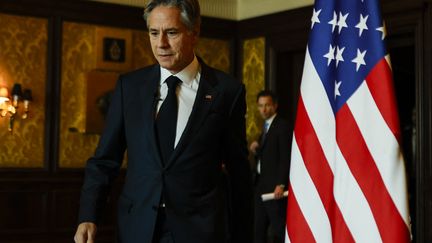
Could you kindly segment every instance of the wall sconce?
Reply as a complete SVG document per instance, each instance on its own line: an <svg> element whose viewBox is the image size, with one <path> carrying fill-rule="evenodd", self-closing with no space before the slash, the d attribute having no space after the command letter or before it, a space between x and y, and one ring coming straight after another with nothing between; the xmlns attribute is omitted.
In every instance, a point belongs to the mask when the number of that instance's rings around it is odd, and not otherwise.
<svg viewBox="0 0 432 243"><path fill-rule="evenodd" d="M13 130L14 120L16 119L18 108L20 103L23 102L23 114L21 115L21 119L27 119L29 111L29 104L32 99L31 89L26 89L22 93L21 84L16 83L13 87L11 94L11 99L9 96L9 92L7 87L0 87L0 116L3 117L9 116L9 125L8 129L11 133Z"/></svg>

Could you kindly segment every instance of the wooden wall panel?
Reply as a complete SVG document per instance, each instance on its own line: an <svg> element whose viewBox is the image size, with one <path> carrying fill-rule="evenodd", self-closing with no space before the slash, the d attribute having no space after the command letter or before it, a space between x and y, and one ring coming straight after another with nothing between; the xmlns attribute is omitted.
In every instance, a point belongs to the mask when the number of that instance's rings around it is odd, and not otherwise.
<svg viewBox="0 0 432 243"><path fill-rule="evenodd" d="M57 189L53 190L52 195L52 207L50 208L51 222L53 228L57 231L62 231L69 230L77 224L77 213L79 208L79 204L77 200L80 195L80 191L77 184L76 187L64 189Z"/></svg>
<svg viewBox="0 0 432 243"><path fill-rule="evenodd" d="M15 191L6 191L0 192L0 208L2 209L0 212L0 234L6 232L15 232L19 233L26 232L31 232L44 231L47 227L48 222L46 217L47 213L48 192L41 190L26 190L18 189Z"/></svg>

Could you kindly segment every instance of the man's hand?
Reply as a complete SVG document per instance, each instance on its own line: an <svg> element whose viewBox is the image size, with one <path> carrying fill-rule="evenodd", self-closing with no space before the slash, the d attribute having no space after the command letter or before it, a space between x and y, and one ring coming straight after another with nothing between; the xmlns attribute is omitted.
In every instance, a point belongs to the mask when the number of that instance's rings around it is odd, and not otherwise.
<svg viewBox="0 0 432 243"><path fill-rule="evenodd" d="M74 239L75 243L94 243L95 241L95 237L97 229L97 228L96 224L89 222L84 222L80 224L79 225L75 234Z"/></svg>
<svg viewBox="0 0 432 243"><path fill-rule="evenodd" d="M275 199L281 199L283 196L284 191L284 187L279 185L278 185L275 187L274 194Z"/></svg>
<svg viewBox="0 0 432 243"><path fill-rule="evenodd" d="M259 146L259 143L257 141L253 141L250 146L249 149L253 154L256 154L256 151Z"/></svg>

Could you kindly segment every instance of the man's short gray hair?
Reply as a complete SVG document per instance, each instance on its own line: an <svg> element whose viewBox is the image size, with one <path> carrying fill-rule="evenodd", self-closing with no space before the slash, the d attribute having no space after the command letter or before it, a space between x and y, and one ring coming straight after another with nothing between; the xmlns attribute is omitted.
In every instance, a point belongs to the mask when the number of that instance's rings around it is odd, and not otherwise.
<svg viewBox="0 0 432 243"><path fill-rule="evenodd" d="M199 30L201 22L200 12L200 8L198 0L149 0L144 8L144 12L143 16L148 26L148 18L153 9L159 6L177 7L181 13L181 20L186 26L190 31Z"/></svg>

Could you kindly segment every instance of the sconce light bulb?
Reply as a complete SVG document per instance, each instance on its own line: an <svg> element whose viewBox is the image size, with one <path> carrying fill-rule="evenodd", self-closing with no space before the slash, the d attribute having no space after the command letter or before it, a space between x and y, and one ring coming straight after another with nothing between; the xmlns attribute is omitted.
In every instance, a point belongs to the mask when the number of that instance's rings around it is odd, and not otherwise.
<svg viewBox="0 0 432 243"><path fill-rule="evenodd" d="M30 100L24 100L23 104L24 108L24 112L21 117L23 119L27 119L28 117L29 112L29 108Z"/></svg>
<svg viewBox="0 0 432 243"><path fill-rule="evenodd" d="M23 104L25 109L28 110L28 109L30 102L29 100L24 100Z"/></svg>
<svg viewBox="0 0 432 243"><path fill-rule="evenodd" d="M9 98L5 97L1 97L0 95L0 105L5 103L9 101Z"/></svg>
<svg viewBox="0 0 432 243"><path fill-rule="evenodd" d="M17 95L13 95L12 99L13 103L13 106L16 107L18 106L19 96Z"/></svg>
<svg viewBox="0 0 432 243"><path fill-rule="evenodd" d="M27 119L29 114L29 104L32 99L32 94L30 89L26 89L23 93L20 86L22 85L15 83L12 89L11 96L11 101L9 98L9 93L7 87L0 87L0 116L3 117L9 116L9 124L8 131L12 132L14 124L15 119L17 115L18 107L20 101L23 101L24 112L21 116L22 119Z"/></svg>
<svg viewBox="0 0 432 243"><path fill-rule="evenodd" d="M5 87L0 87L0 98L8 98L8 89Z"/></svg>
<svg viewBox="0 0 432 243"><path fill-rule="evenodd" d="M16 112L16 108L13 106L9 105L8 110L11 115L14 115Z"/></svg>

